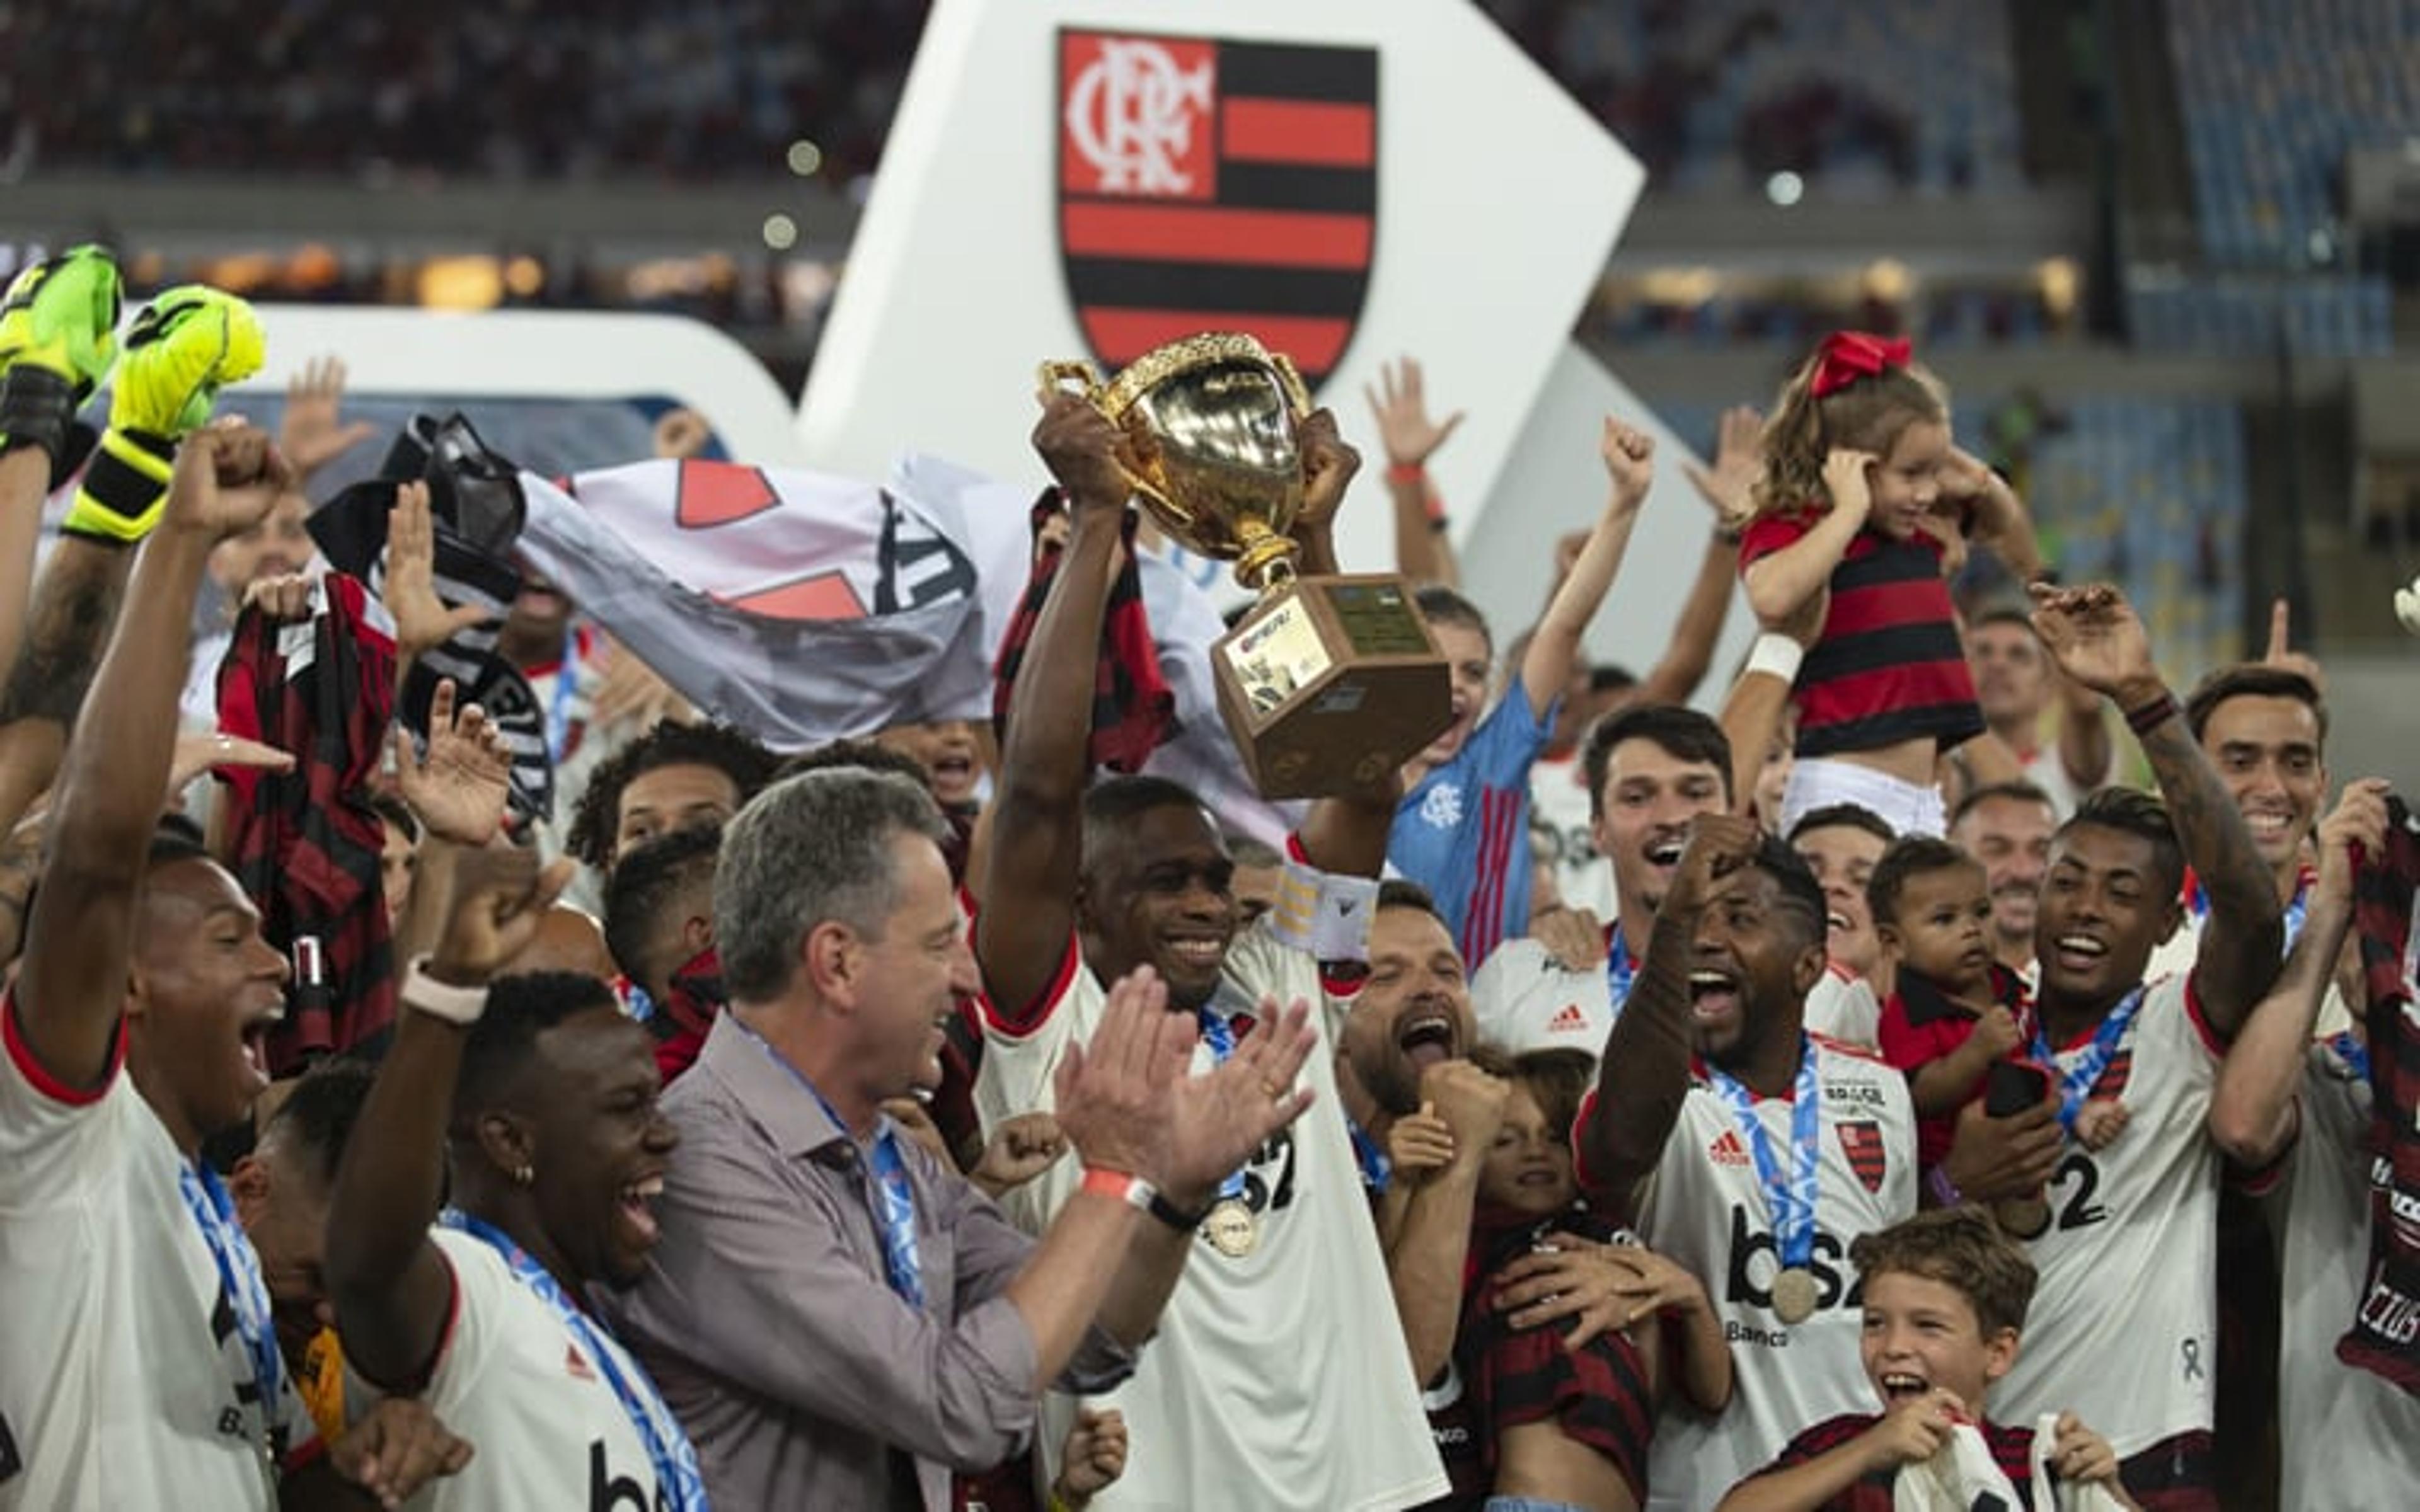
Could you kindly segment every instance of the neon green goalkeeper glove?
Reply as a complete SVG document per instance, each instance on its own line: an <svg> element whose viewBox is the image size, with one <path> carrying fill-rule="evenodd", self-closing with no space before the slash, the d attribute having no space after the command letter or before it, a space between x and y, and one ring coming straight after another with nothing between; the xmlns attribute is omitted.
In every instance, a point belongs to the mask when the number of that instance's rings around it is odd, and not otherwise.
<svg viewBox="0 0 2420 1512"><path fill-rule="evenodd" d="M178 441L208 420L220 389L257 372L265 357L265 336L256 315L243 300L202 285L184 285L162 293L137 316L125 343L125 357L115 380L110 422L61 530L97 539L132 545L147 534L161 514Z"/></svg>
<svg viewBox="0 0 2420 1512"><path fill-rule="evenodd" d="M116 353L115 329L122 301L119 275L106 250L87 244L33 264L22 271L0 299L0 454L29 446L41 449L51 460L55 486L74 414L108 372Z"/></svg>

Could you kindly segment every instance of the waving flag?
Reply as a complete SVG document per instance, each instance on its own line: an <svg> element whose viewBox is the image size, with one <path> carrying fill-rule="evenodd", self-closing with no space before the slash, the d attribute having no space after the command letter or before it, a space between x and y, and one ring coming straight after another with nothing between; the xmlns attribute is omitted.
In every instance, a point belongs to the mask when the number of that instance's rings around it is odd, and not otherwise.
<svg viewBox="0 0 2420 1512"><path fill-rule="evenodd" d="M562 483L521 473L527 517L519 546L524 557L699 709L787 748L871 733L892 723L981 717L988 705L988 648L980 571L955 492L921 499L898 486L918 476L904 468L890 487L812 472L714 462L660 460L581 474ZM1015 562L996 570L1022 576Z"/></svg>

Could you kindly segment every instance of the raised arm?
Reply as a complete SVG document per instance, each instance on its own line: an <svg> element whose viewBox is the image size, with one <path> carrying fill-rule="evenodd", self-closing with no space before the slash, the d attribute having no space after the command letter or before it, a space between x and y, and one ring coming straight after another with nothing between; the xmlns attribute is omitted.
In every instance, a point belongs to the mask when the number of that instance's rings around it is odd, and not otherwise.
<svg viewBox="0 0 2420 1512"><path fill-rule="evenodd" d="M2211 900L2211 916L2200 936L2194 983L2205 1021L2216 1034L2231 1039L2277 978L2283 954L2283 926L2273 875L2254 846L2242 817L2189 729L2179 705L2156 670L2144 626L2117 589L2099 585L2065 590L2035 587L2035 630L2066 675L2115 700L2141 741L2186 857Z"/></svg>
<svg viewBox="0 0 2420 1512"><path fill-rule="evenodd" d="M2060 676L2058 685L2060 705L2058 748L2063 772L2079 792L2090 792L2109 781L2116 753L2104 715L2104 700L2090 689Z"/></svg>
<svg viewBox="0 0 2420 1512"><path fill-rule="evenodd" d="M1684 462L1684 472L1714 515L1714 527L1704 550L1698 572L1663 655L1642 678L1635 696L1637 702L1685 703L1704 680L1729 609L1738 570L1738 529L1753 512L1751 490L1761 465L1761 415L1751 407L1735 407L1724 412L1718 430L1716 456L1711 470Z"/></svg>
<svg viewBox="0 0 2420 1512"><path fill-rule="evenodd" d="M44 499L70 471L74 416L114 363L121 292L119 273L107 253L85 244L23 269L0 299L0 668L14 664L24 634Z"/></svg>
<svg viewBox="0 0 2420 1512"><path fill-rule="evenodd" d="M1656 918L1629 1003L1616 1021L1604 1048L1590 1115L1575 1133L1576 1149L1592 1192L1605 1197L1620 1216L1634 1216L1637 1187L1652 1173L1679 1118L1689 1087L1693 1035L1690 978L1699 919L1714 880L1749 862L1760 841L1754 822L1738 814L1699 816Z"/></svg>
<svg viewBox="0 0 2420 1512"><path fill-rule="evenodd" d="M1390 768L1372 786L1358 793L1321 796L1308 806L1297 834L1311 866L1339 875L1376 878L1383 871L1389 835L1402 793L1401 772ZM1306 575L1329 575L1339 571L1332 534L1333 520L1360 465L1359 454L1342 440L1332 413L1321 409L1305 419L1300 431L1306 482L1305 498L1292 532L1300 548L1299 566Z"/></svg>
<svg viewBox="0 0 2420 1512"><path fill-rule="evenodd" d="M23 640L32 590L36 548L51 465L44 451L28 446L0 454L0 667L13 665ZM6 441L6 415L0 415L0 444ZM0 375L0 384L7 383L7 375Z"/></svg>
<svg viewBox="0 0 2420 1512"><path fill-rule="evenodd" d="M2273 989L2255 1009L2228 1050L2206 1119L2211 1139L2231 1160L2252 1170L2267 1169L2289 1147L2297 1130L2297 1094L2318 1015L2351 925L2355 844L2373 856L2382 843L2387 825L2386 783L2377 779L2352 781L2318 832L2319 876L2310 894L2307 918Z"/></svg>
<svg viewBox="0 0 2420 1512"><path fill-rule="evenodd" d="M137 554L132 547L67 534L55 545L37 584L30 621L5 685L0 687L0 819L13 825L56 779L70 731L85 702L116 618Z"/></svg>
<svg viewBox="0 0 2420 1512"><path fill-rule="evenodd" d="M1081 807L1100 639L1130 490L1114 426L1089 403L1069 393L1047 393L1032 441L1068 498L1072 527L1013 687L981 887L974 946L986 991L1002 1011L1020 1012L1043 995L1070 940L1081 856Z"/></svg>
<svg viewBox="0 0 2420 1512"><path fill-rule="evenodd" d="M1406 357L1390 365L1382 363L1378 386L1364 388L1388 462L1385 482L1392 507L1398 572L1416 581L1459 586L1458 563L1446 530L1446 516L1425 468L1429 458L1459 424L1464 415L1458 410L1441 422L1432 421L1425 405L1423 374L1417 360Z"/></svg>
<svg viewBox="0 0 2420 1512"><path fill-rule="evenodd" d="M1653 440L1647 434L1609 415L1605 418L1599 451L1610 481L1610 498L1579 554L1532 633L1521 668L1521 683L1534 717L1543 719L1565 689L1589 624L1601 606L1621 563L1653 477Z"/></svg>
<svg viewBox="0 0 2420 1512"><path fill-rule="evenodd" d="M287 476L264 432L238 424L197 432L178 451L162 520L135 563L128 603L85 703L57 792L44 874L34 903L15 999L19 1028L43 1068L70 1087L95 1087L108 1071L123 995L137 894L171 760L194 604L207 558L217 542L264 517ZM78 591L51 616L38 617L29 656L56 629L70 642L109 612L112 572L103 553L132 549L70 539L58 549L76 552Z"/></svg>
<svg viewBox="0 0 2420 1512"><path fill-rule="evenodd" d="M569 877L569 860L543 872L534 849L499 847L465 853L458 861L455 899L437 949L422 971L406 980L395 1038L346 1148L329 1205L324 1269L349 1366L377 1386L398 1391L416 1390L433 1366L452 1302L452 1274L427 1230L441 1204L446 1175L445 1139L459 1066L470 1027L411 1006L423 978L443 989L484 989L490 976L533 940L553 895Z"/></svg>
<svg viewBox="0 0 2420 1512"><path fill-rule="evenodd" d="M1705 678L1730 604L1738 561L1737 542L1718 531L1709 537L1695 579L1663 655L1640 681L1637 702L1676 704L1689 701Z"/></svg>
<svg viewBox="0 0 2420 1512"><path fill-rule="evenodd" d="M1750 564L1743 577L1748 600L1761 620L1785 617L1827 584L1869 515L1872 503L1868 471L1879 462L1871 454L1836 449L1828 455L1823 472L1832 505L1803 536Z"/></svg>
<svg viewBox="0 0 2420 1512"><path fill-rule="evenodd" d="M1761 631L1721 710L1718 718L1731 750L1731 811L1745 814L1752 810L1755 791L1766 753L1779 729L1804 654L1818 640L1829 603L1828 584L1784 617L1759 616ZM1761 817L1777 823L1778 815Z"/></svg>
<svg viewBox="0 0 2420 1512"><path fill-rule="evenodd" d="M1965 511L1967 538L1990 548L2019 583L2030 584L2039 579L2045 568L2028 510L2004 477L1963 449L1954 449L1941 473L1941 502L1947 507Z"/></svg>

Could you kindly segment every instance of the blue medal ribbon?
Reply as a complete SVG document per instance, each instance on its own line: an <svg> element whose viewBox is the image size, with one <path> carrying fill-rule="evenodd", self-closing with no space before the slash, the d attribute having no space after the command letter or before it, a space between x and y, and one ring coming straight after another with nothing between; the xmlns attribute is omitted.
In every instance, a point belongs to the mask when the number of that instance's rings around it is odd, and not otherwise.
<svg viewBox="0 0 2420 1512"><path fill-rule="evenodd" d="M1198 1011L1202 1041L1211 1055L1214 1066L1223 1065L1234 1051L1236 1041L1232 1021L1206 1004ZM1218 1196L1220 1200L1241 1197L1245 1191L1244 1171L1239 1167L1219 1183Z"/></svg>
<svg viewBox="0 0 2420 1512"><path fill-rule="evenodd" d="M1812 1257L1818 1182L1821 1091L1815 1051L1803 1032L1800 1038L1800 1066L1794 1088L1792 1129L1792 1167L1785 1178L1771 1140L1747 1089L1718 1068L1707 1067L1707 1077L1714 1089L1731 1106L1736 1122L1747 1145L1773 1217L1777 1257L1784 1269L1807 1269Z"/></svg>
<svg viewBox="0 0 2420 1512"><path fill-rule="evenodd" d="M693 1445L649 1378L642 1372L627 1376L619 1365L609 1335L563 1289L551 1274L508 1236L477 1217L450 1207L438 1213L438 1223L486 1243L502 1257L514 1276L548 1305L600 1371L647 1450L660 1490L675 1512L706 1512L707 1499Z"/></svg>
<svg viewBox="0 0 2420 1512"><path fill-rule="evenodd" d="M577 626L566 629L544 733L551 766L559 767L563 763L567 746L571 708L580 671Z"/></svg>
<svg viewBox="0 0 2420 1512"><path fill-rule="evenodd" d="M900 1149L898 1131L887 1115L877 1115L876 1131L866 1157L871 1179L870 1204L883 1253L888 1284L900 1298L921 1313L926 1304L917 1241L913 1193ZM845 1135L848 1127L813 1083L787 1061L773 1046L741 1019L725 1014L730 1023L757 1044L769 1058L812 1096L832 1124Z"/></svg>
<svg viewBox="0 0 2420 1512"><path fill-rule="evenodd" d="M1391 1162L1382 1148L1359 1124L1347 1118L1347 1128L1362 1183L1368 1193L1377 1195L1386 1193L1391 1181Z"/></svg>
<svg viewBox="0 0 2420 1512"><path fill-rule="evenodd" d="M179 1165L179 1191L213 1259L238 1335L252 1365L264 1427L273 1432L283 1375L282 1362L274 1333L270 1298L256 1252L238 1221L231 1197L218 1175L207 1165L185 1162Z"/></svg>
<svg viewBox="0 0 2420 1512"><path fill-rule="evenodd" d="M2352 1079L2366 1086L2371 1081L2371 1065L2366 1046L2348 1028L2338 1032L2328 1041L2329 1045L2339 1059L2352 1074Z"/></svg>
<svg viewBox="0 0 2420 1512"><path fill-rule="evenodd" d="M2299 873L2295 893L2282 910L2285 949L2290 952L2304 927L2307 915L2309 894L2314 878L2307 872ZM2206 922L2211 907L2207 890L2196 877L2186 893L2186 906L2197 926Z"/></svg>
<svg viewBox="0 0 2420 1512"><path fill-rule="evenodd" d="M1621 928L1618 922L1608 939L1607 968L1608 1005L1612 1018L1619 1018L1623 1010L1634 984L1637 968L1624 941Z"/></svg>
<svg viewBox="0 0 2420 1512"><path fill-rule="evenodd" d="M2059 1078L2060 1107L2058 1118L2062 1127L2071 1134L2074 1121L2088 1092L2106 1070L2118 1047L2138 1013L2148 990L2148 983L2138 986L2104 1017L2085 1052L2073 1067L2063 1070L2048 1041L2046 1027L2038 1021L2033 1041L2033 1056L2040 1064L2054 1071Z"/></svg>

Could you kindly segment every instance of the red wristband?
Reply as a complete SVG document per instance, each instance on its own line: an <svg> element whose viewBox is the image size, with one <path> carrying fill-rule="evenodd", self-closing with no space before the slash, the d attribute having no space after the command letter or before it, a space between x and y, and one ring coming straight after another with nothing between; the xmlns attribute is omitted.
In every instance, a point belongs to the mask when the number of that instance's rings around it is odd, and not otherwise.
<svg viewBox="0 0 2420 1512"><path fill-rule="evenodd" d="M1079 1191L1113 1198L1143 1211L1149 1211L1154 1201L1158 1196L1157 1189L1147 1180L1132 1174L1088 1166L1084 1169L1079 1185Z"/></svg>

